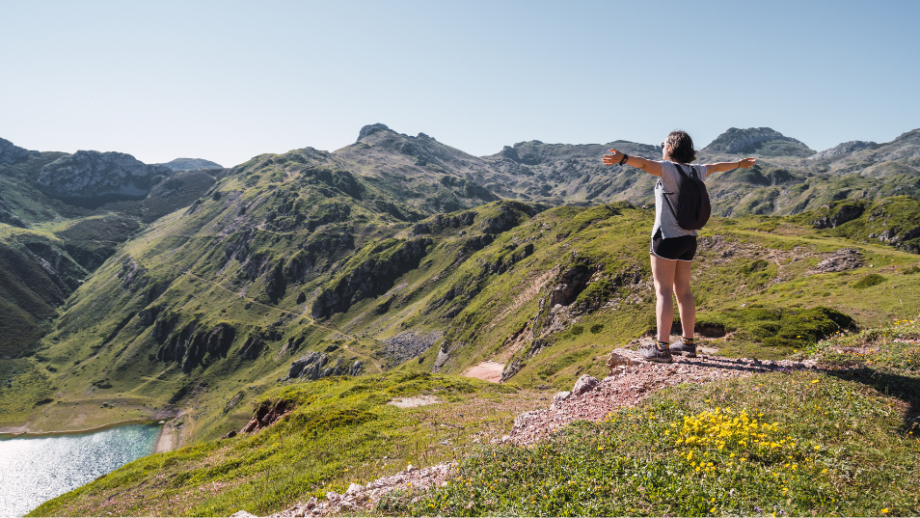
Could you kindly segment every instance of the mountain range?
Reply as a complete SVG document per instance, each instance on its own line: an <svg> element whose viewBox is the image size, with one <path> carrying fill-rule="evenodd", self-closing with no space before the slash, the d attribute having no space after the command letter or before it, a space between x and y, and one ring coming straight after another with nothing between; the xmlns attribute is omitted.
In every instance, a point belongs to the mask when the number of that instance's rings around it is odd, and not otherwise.
<svg viewBox="0 0 920 518"><path fill-rule="evenodd" d="M218 437L251 419L244 404L277 383L400 369L458 374L486 359L503 364L503 380L568 387L582 373L603 371L595 361L597 343L624 343L653 329L653 298L647 252L654 178L627 167L601 165L600 158L609 148L658 159L661 147L624 141L579 145L521 142L485 157L471 156L422 133L411 137L375 123L361 129L355 143L333 152L308 148L257 156L230 169L191 159L147 165L124 153L80 151L74 154L28 151L0 139L0 379L0 426L32 430L86 427L122 418L185 415L184 442ZM756 351L765 357L782 355L804 343L793 331L795 316L807 315L811 340L848 322L872 322L890 316L897 303L885 286L853 287L866 274L913 287L919 277L905 274L920 249L920 129L908 132L889 143L848 142L820 153L769 128L730 129L698 152L701 163L758 155L757 167L716 174L708 183L717 216L703 234L699 271L700 326L713 340L730 333L735 340L720 345L726 354ZM725 276L742 280L742 285L725 285ZM920 303L912 293L899 303Z"/></svg>

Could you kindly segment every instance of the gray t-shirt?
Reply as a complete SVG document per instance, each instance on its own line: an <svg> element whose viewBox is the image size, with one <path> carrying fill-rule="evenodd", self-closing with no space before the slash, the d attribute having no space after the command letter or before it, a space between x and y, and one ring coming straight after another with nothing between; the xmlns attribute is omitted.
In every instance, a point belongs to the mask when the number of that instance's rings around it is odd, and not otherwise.
<svg viewBox="0 0 920 518"><path fill-rule="evenodd" d="M673 212L665 199L665 194L675 193L669 197L675 208L677 201L677 178L679 174L673 162L667 161L661 161L662 174L655 187L656 217L652 232L653 237L660 227L664 239L685 236L697 236L698 232L694 230L687 230L680 227ZM707 168L703 165L694 164L681 166L684 173L690 174L690 166L704 181L708 175Z"/></svg>

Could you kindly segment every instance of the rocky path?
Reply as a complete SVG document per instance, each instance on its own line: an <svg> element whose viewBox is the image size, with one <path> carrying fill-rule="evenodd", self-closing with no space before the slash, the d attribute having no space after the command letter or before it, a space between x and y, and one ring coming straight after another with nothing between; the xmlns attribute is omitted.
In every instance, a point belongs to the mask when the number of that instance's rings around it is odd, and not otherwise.
<svg viewBox="0 0 920 518"><path fill-rule="evenodd" d="M556 395L550 408L531 411L518 416L510 433L497 442L524 445L548 438L554 431L576 420L600 421L617 409L635 405L656 390L684 383L702 383L780 370L811 369L816 367L814 361L761 361L754 359L733 359L702 354L693 359L675 356L672 364L646 363L637 351L626 349L614 349L607 360L611 375L602 380L585 375L577 381L571 392L562 392ZM393 490L423 490L443 483L453 475L456 463L446 463L422 469L411 467L393 476L379 479L365 486L352 484L345 494L330 492L324 501L313 498L272 516L279 517L321 516L343 514L365 514L372 510L382 496ZM244 518L253 516L242 511L233 516Z"/></svg>
<svg viewBox="0 0 920 518"><path fill-rule="evenodd" d="M641 359L640 353L627 349L616 349L611 352L607 365L610 369L610 376L601 381L587 375L581 377L570 392L562 392L556 395L551 408L527 412L516 417L511 433L503 439L520 445L532 443L546 438L561 427L576 420L601 421L610 413L620 408L633 406L656 390L684 383L699 384L777 370L808 369L816 367L814 361L761 361L753 359L735 359L699 354L697 358L674 357L674 362L670 364L648 363Z"/></svg>

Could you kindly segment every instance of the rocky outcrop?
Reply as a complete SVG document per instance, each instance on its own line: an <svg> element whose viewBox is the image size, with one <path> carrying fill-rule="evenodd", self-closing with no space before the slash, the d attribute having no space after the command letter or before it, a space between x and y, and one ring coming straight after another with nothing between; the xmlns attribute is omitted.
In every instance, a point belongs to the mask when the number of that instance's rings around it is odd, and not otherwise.
<svg viewBox="0 0 920 518"><path fill-rule="evenodd" d="M335 313L347 311L353 303L366 298L381 295L389 289L400 275L418 267L420 260L426 255L428 246L432 243L431 239L421 238L400 242L371 256L356 266L331 287L322 290L310 310L314 319L326 319Z"/></svg>
<svg viewBox="0 0 920 518"><path fill-rule="evenodd" d="M5 139L0 138L0 164L13 164L24 161L32 154L39 154L36 152L27 150L23 148L16 146L11 142Z"/></svg>
<svg viewBox="0 0 920 518"><path fill-rule="evenodd" d="M518 262L532 255L534 251L534 246L531 242L521 247L519 247L513 243L505 247L516 251L508 255L498 257L493 261L484 265L483 270L484 273L501 275L508 271Z"/></svg>
<svg viewBox="0 0 920 518"><path fill-rule="evenodd" d="M597 378L586 374L580 377L575 384L571 392L572 395L577 397L596 388L600 382Z"/></svg>
<svg viewBox="0 0 920 518"><path fill-rule="evenodd" d="M384 124L380 123L374 123L376 124L365 125L360 129L358 138L356 142L359 142L366 137L375 133L379 131L393 131Z"/></svg>
<svg viewBox="0 0 920 518"><path fill-rule="evenodd" d="M511 201L501 202L497 207L499 214L484 219L480 227L483 233L491 234L495 234L509 230L520 223L524 215L532 217L543 210L540 206Z"/></svg>
<svg viewBox="0 0 920 518"><path fill-rule="evenodd" d="M306 502L300 502L292 507L272 516L277 518L296 517L312 517L346 515L360 515L377 514L372 512L382 497L394 491L423 491L427 489L444 485L456 475L456 463L452 462L419 469L410 464L407 469L394 475L377 479L365 485L351 483L343 495L333 491L327 492L325 501L313 496ZM232 516L239 518L247 518L254 516L244 511L239 511Z"/></svg>
<svg viewBox="0 0 920 518"><path fill-rule="evenodd" d="M239 433L252 433L272 425L292 412L295 408L294 404L286 400L281 399L276 401L263 401L256 410L255 414L251 420Z"/></svg>
<svg viewBox="0 0 920 518"><path fill-rule="evenodd" d="M838 207L836 211L833 215L819 218L812 222L812 226L817 229L835 228L842 224L853 220L861 216L865 210L863 204L845 204Z"/></svg>
<svg viewBox="0 0 920 518"><path fill-rule="evenodd" d="M447 216L443 214L437 214L430 219L413 225L412 233L416 235L428 234L440 232L441 230L449 228L453 229L471 225L474 221L476 216L476 212L465 212L451 216Z"/></svg>
<svg viewBox="0 0 920 518"><path fill-rule="evenodd" d="M390 364L397 365L409 360L417 357L434 345L442 336L441 331L435 331L427 334L414 331L406 331L386 340L385 343L387 347L384 352L388 359Z"/></svg>
<svg viewBox="0 0 920 518"><path fill-rule="evenodd" d="M587 285L595 270L584 264L578 263L565 270L559 277L554 288L550 293L549 300L549 308L555 307L557 304L565 306L573 302L576 298Z"/></svg>
<svg viewBox="0 0 920 518"><path fill-rule="evenodd" d="M222 358L226 356L236 336L236 329L229 324L223 323L217 325L209 330L200 325L197 321L189 323L176 333L172 333L172 329L175 325L175 319L158 319L154 331L155 336L169 335L157 352L155 357L162 362L175 362L180 364L182 372L189 373L196 367L205 363L206 356L214 358Z"/></svg>
<svg viewBox="0 0 920 518"><path fill-rule="evenodd" d="M805 275L839 272L856 268L862 265L861 253L857 249L848 248L839 250L835 252L821 261L812 269L806 272Z"/></svg>
<svg viewBox="0 0 920 518"><path fill-rule="evenodd" d="M128 154L113 152L79 151L75 154L65 156L42 168L37 180L38 184L47 195L72 200L101 200L140 199L146 196L154 185L164 178L171 175L173 171L167 167L156 165L147 165Z"/></svg>
<svg viewBox="0 0 920 518"><path fill-rule="evenodd" d="M346 365L344 358L338 358L334 366L327 366L330 358L324 353L308 351L301 358L291 363L288 374L287 379L302 379L315 380L327 377L344 375L357 376L363 369L363 364L360 360L356 360L350 367Z"/></svg>
<svg viewBox="0 0 920 518"><path fill-rule="evenodd" d="M86 273L79 265L51 244L43 242L29 242L24 245L27 251L42 267L48 273L55 284L69 293L77 289Z"/></svg>
<svg viewBox="0 0 920 518"><path fill-rule="evenodd" d="M839 144L834 147L817 153L807 158L811 160L817 160L839 156L853 153L860 150L868 148L874 148L878 146L878 144L874 142L862 141L850 141Z"/></svg>
<svg viewBox="0 0 920 518"><path fill-rule="evenodd" d="M9 203L5 200L2 194L2 187L0 187L0 223L4 223L13 226L21 228L27 228L27 223L13 213L13 210Z"/></svg>

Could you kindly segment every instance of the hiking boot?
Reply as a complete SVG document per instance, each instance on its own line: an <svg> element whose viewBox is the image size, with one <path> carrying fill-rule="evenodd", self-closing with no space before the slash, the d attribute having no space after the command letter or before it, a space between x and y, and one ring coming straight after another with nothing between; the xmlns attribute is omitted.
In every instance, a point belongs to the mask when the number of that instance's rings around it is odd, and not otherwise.
<svg viewBox="0 0 920 518"><path fill-rule="evenodd" d="M672 363L673 359L666 343L663 349L657 344L643 345L639 347L639 351L645 361L661 363Z"/></svg>
<svg viewBox="0 0 920 518"><path fill-rule="evenodd" d="M697 357L696 350L696 344L694 343L691 344L685 343L683 339L680 339L677 343L670 345L669 349L672 354L679 355L686 355L687 358L693 358Z"/></svg>

